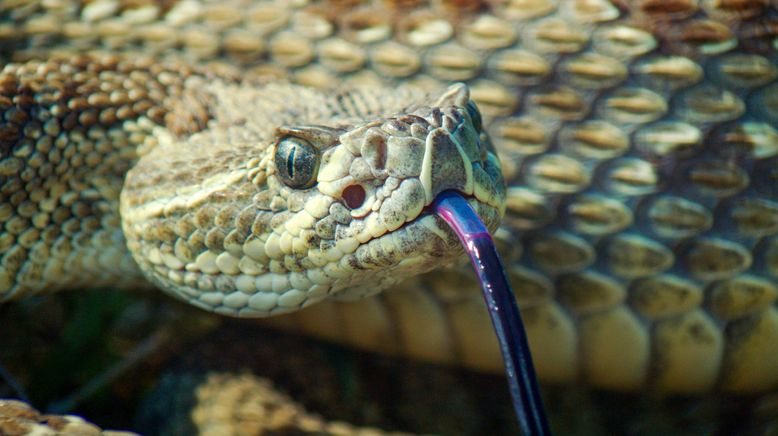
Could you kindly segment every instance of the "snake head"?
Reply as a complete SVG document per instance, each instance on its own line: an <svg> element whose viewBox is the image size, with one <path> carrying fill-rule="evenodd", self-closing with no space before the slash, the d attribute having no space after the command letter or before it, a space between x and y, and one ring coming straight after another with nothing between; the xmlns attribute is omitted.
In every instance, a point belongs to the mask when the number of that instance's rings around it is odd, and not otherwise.
<svg viewBox="0 0 778 436"><path fill-rule="evenodd" d="M434 94L411 88L388 89L355 89L326 94L292 86L259 90L260 96L241 91L247 101L233 104L237 107L262 99L266 104L250 117L227 114L211 122L211 129L187 139L190 159L209 148L202 142L256 136L260 146L242 145L239 140L227 147L211 146L212 160L187 182L169 172L150 191L170 183L178 184L176 195L166 194L164 204L150 192L138 192L135 174L141 167L159 166L159 156L144 156L130 175L124 190L123 218L129 246L144 273L166 289L198 306L233 316L263 316L292 311L327 298L352 299L372 294L402 279L459 260L463 251L454 233L429 209L437 194L454 189L466 197L490 230L495 230L504 212L505 190L500 165L466 85L459 84ZM173 226L171 240L155 242L151 226ZM214 100L233 99L236 92L214 91ZM270 112L268 99L278 99L278 106Z"/></svg>

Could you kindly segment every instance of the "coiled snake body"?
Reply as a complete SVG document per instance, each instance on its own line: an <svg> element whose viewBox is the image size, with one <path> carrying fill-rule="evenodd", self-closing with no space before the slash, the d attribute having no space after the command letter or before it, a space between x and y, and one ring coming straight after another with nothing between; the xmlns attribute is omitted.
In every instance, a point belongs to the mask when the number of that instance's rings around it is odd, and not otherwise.
<svg viewBox="0 0 778 436"><path fill-rule="evenodd" d="M461 252L452 234L424 209L436 193L449 188L465 192L490 226L496 230L527 327L539 375L548 382L582 381L605 388L686 392L774 390L778 385L778 66L775 5L757 1L611 2L605 0L428 2L422 1L156 3L101 0L88 3L20 1L0 6L0 53L8 62L0 74L0 253L0 300L43 291L105 285L135 287L149 281L196 305L228 315L265 316L312 306L277 319L275 324L383 352L498 371L501 364L480 295L468 275L455 268L399 281L456 260ZM364 297L388 287L382 294L350 304L331 301Z"/></svg>

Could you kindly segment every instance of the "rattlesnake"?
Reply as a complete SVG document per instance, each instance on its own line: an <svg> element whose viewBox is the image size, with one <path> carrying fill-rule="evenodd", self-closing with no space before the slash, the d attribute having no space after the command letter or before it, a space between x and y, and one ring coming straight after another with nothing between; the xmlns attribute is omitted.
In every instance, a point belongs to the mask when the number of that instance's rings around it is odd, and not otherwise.
<svg viewBox="0 0 778 436"><path fill-rule="evenodd" d="M495 371L502 365L475 285L457 268L397 283L401 279L456 260L460 252L452 235L431 216L415 219L439 189L457 188L467 192L493 230L505 209L503 224L496 232L524 316L540 378L550 382L582 381L599 387L695 393L716 390L743 392L774 390L778 385L778 157L778 73L775 5L760 1L611 2L603 0L260 2L125 2L101 0L85 4L64 1L8 3L0 7L0 53L8 62L0 74L0 137L1 299L81 286L144 286L149 281L201 307L229 315L261 316L317 304L274 321L277 325L383 352ZM354 300L389 286L390 290L355 303L334 303L327 296ZM318 167L318 184L303 174L313 168ZM445 150L443 160L430 160L434 150Z"/></svg>

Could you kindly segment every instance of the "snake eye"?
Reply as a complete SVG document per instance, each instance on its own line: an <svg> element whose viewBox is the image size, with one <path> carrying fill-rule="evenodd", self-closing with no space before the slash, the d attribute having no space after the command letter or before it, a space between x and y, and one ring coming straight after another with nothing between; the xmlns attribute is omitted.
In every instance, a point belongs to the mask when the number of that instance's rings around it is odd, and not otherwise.
<svg viewBox="0 0 778 436"><path fill-rule="evenodd" d="M480 112L477 107L475 103L471 100L466 103L466 109L472 121L473 125L477 131L481 131L482 127L482 120Z"/></svg>
<svg viewBox="0 0 778 436"><path fill-rule="evenodd" d="M279 176L284 183L288 186L295 189L302 189L312 187L315 183L320 161L320 157L319 150L307 141L299 138L289 136L281 139L277 142L274 158L274 162Z"/></svg>

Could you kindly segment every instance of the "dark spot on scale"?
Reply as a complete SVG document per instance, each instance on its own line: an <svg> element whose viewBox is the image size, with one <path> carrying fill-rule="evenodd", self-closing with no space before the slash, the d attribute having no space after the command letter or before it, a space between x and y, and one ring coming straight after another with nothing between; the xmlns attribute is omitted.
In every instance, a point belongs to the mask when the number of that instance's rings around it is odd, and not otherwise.
<svg viewBox="0 0 778 436"><path fill-rule="evenodd" d="M307 245L312 246L317 246L319 245L321 241L320 237L314 234L311 234L306 237L305 241Z"/></svg>
<svg viewBox="0 0 778 436"><path fill-rule="evenodd" d="M689 333L693 340L701 344L709 344L713 343L715 339L711 336L704 325L698 322L695 322L688 327Z"/></svg>

